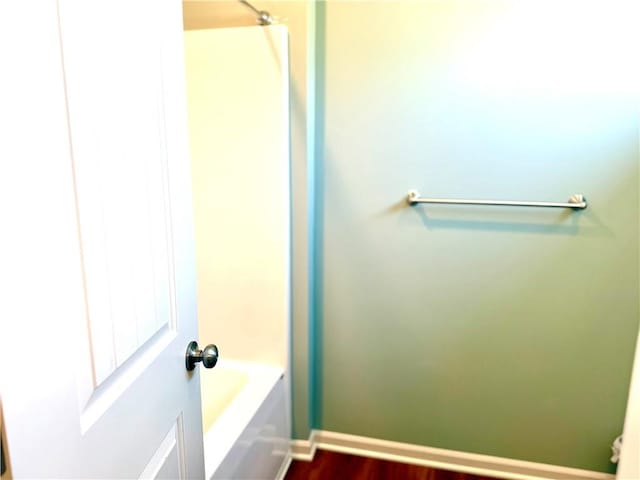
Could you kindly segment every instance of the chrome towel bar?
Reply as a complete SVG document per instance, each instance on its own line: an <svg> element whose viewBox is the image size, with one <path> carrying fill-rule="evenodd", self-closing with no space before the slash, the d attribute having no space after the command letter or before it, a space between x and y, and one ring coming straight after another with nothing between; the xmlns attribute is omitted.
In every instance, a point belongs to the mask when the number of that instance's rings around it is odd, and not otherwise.
<svg viewBox="0 0 640 480"><path fill-rule="evenodd" d="M587 209L587 204L586 200L582 194L575 194L570 197L567 202L542 202L520 201L487 200L467 199L450 199L422 198L417 191L413 190L408 192L407 201L410 205L414 205L418 203L437 204L479 205L504 206L542 207L581 209Z"/></svg>

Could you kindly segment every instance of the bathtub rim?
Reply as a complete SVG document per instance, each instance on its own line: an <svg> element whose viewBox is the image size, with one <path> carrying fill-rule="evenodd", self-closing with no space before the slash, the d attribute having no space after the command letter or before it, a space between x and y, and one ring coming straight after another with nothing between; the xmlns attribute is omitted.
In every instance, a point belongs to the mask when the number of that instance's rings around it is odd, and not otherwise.
<svg viewBox="0 0 640 480"><path fill-rule="evenodd" d="M205 469L205 478L210 479L224 460L265 401L277 384L279 380L284 378L285 370L280 366L228 359L221 359L216 367L231 370L235 370L247 375L248 379L246 384L210 426L203 434ZM206 375L205 371L200 375ZM202 398L203 403L207 400Z"/></svg>

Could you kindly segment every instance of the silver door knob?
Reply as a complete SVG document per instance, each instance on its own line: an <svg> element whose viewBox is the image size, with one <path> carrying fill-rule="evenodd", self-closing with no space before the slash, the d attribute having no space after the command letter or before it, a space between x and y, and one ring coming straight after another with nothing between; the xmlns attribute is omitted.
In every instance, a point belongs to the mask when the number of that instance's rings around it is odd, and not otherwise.
<svg viewBox="0 0 640 480"><path fill-rule="evenodd" d="M201 362L205 368L213 368L218 361L219 353L217 346L213 344L207 345L204 349L200 350L196 341L191 341L187 347L185 357L186 369L190 371L194 370L196 363Z"/></svg>

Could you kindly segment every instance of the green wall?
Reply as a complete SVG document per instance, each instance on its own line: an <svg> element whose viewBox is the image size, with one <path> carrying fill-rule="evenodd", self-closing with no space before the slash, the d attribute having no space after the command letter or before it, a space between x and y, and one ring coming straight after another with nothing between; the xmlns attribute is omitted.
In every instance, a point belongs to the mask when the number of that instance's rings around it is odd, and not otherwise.
<svg viewBox="0 0 640 480"><path fill-rule="evenodd" d="M450 449L611 472L609 444L621 432L639 315L638 206L638 114L635 93L638 83L634 16L614 2L577 2L469 1L454 0L414 2L330 2L320 5L317 17L316 243L312 356L312 411L314 428ZM564 201L573 193L584 193L590 205L583 213L551 209L443 206L406 206L403 195L413 187L426 196Z"/></svg>

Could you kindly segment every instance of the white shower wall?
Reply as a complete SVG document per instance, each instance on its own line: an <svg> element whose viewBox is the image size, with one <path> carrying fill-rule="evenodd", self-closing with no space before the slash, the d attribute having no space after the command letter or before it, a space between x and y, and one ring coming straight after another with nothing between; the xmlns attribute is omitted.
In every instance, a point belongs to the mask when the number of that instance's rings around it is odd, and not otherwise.
<svg viewBox="0 0 640 480"><path fill-rule="evenodd" d="M217 343L222 358L270 364L286 368L290 301L289 296L290 218L288 64L288 35L284 26L199 30L185 32L185 42L196 242L199 332L201 343Z"/></svg>

